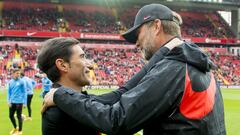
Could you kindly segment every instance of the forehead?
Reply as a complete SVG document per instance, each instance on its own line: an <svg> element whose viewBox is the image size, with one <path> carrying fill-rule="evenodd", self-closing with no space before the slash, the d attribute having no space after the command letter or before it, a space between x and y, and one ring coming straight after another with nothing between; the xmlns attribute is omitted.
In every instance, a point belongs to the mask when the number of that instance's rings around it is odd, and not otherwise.
<svg viewBox="0 0 240 135"><path fill-rule="evenodd" d="M14 74L20 74L20 71L15 71Z"/></svg>
<svg viewBox="0 0 240 135"><path fill-rule="evenodd" d="M80 46L81 45L74 45L72 48L72 55L77 55L86 54L84 52Z"/></svg>

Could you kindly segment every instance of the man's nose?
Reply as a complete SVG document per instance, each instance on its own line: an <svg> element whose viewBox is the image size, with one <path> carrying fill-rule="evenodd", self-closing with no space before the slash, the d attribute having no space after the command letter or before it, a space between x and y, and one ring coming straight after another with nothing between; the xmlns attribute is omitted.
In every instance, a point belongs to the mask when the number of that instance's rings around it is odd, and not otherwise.
<svg viewBox="0 0 240 135"><path fill-rule="evenodd" d="M91 71L93 68L93 61L86 59L85 61L86 67L88 67Z"/></svg>
<svg viewBox="0 0 240 135"><path fill-rule="evenodd" d="M140 46L140 42L139 44L138 39L136 43L135 42L136 48L139 48Z"/></svg>

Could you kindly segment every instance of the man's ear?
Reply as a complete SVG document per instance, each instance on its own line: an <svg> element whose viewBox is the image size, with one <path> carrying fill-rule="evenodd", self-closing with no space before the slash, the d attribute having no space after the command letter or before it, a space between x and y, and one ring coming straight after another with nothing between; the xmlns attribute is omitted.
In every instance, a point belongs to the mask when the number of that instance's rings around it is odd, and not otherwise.
<svg viewBox="0 0 240 135"><path fill-rule="evenodd" d="M57 68L58 68L59 71L63 72L67 72L68 70L68 65L64 60L59 58L60 59L56 59L55 63Z"/></svg>
<svg viewBox="0 0 240 135"><path fill-rule="evenodd" d="M154 22L154 27L157 35L160 34L160 33L162 29L161 24L161 20L157 19L155 19Z"/></svg>

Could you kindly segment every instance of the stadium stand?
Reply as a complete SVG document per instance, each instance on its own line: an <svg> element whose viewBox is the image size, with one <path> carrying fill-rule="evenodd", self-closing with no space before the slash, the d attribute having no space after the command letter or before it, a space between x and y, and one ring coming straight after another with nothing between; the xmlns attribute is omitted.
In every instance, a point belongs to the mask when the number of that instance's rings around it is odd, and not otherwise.
<svg viewBox="0 0 240 135"><path fill-rule="evenodd" d="M94 72L90 73L93 79L94 85L116 85L120 86L121 85L137 72L138 72L144 63L136 49L106 48L92 48L84 47L84 50L88 59L94 59ZM37 47L27 46L18 46L16 43L11 45L5 45L0 47L0 53L2 56L0 67L1 77L3 84L9 73L10 69L16 66L20 67L24 70L27 75L34 76L38 72L35 59L37 52ZM219 70L215 73L222 85L240 85L240 58L236 56L233 56L225 51L224 53L217 53L210 51L215 49L213 48L208 48L208 53L211 58L216 65L217 63Z"/></svg>
<svg viewBox="0 0 240 135"><path fill-rule="evenodd" d="M220 81L222 85L239 85L240 83L240 57L238 56L233 56L230 54L225 53L225 54L214 53L210 51L208 53L215 64L218 65L218 69L216 73L216 77L217 76L219 81Z"/></svg>
<svg viewBox="0 0 240 135"><path fill-rule="evenodd" d="M78 6L70 5L66 5L59 8L45 4L34 4L33 7L25 7L26 5L18 6L7 3L4 7L2 13L3 18L0 22L1 29L14 30L24 30L49 31L69 32L72 31L84 32L97 33L115 33L119 34L132 26L134 17L138 9L139 8L126 7L126 9L115 9L114 12L119 12L119 17L115 14L109 9L103 9L103 7L96 6L90 5L82 5ZM177 11L183 18L183 23L182 30L183 36L188 37L205 37L228 38L232 38L236 36L231 31L229 27L222 17L216 12L204 11ZM124 14L120 13L124 12Z"/></svg>
<svg viewBox="0 0 240 135"><path fill-rule="evenodd" d="M1 30L25 30L47 32L51 31L58 32L71 32L92 33L108 33L115 35L123 32L133 25L133 19L139 7L138 6L126 7L123 9L111 9L94 5L77 5L69 4L56 6L56 5L44 3L21 3L20 6L12 2L5 2L2 12L2 18L0 21ZM136 49L125 47L119 48L111 47L107 47L109 44L112 45L118 41L108 40L106 41L89 39L89 40L84 41L90 44L105 44L104 47L94 47L85 46L84 49L86 51L87 57L94 60L94 65L95 69L91 73L95 85L121 85L126 81L140 69L144 63ZM209 11L183 11L179 10L178 12L183 18L183 22L182 31L183 37L219 38L228 39L234 38L235 36L228 25L217 12ZM33 44L22 46L24 45L18 45L18 42L13 42L10 44L5 43L0 44L0 78L3 85L8 77L10 69L16 66L21 67L25 72L25 74L33 76L38 73L36 62L37 46ZM207 51L214 63L218 65L219 69L216 73L216 75L222 85L240 85L240 60L239 56L234 56L226 50L222 52L213 52L218 48L208 48ZM125 44L127 42L121 42Z"/></svg>

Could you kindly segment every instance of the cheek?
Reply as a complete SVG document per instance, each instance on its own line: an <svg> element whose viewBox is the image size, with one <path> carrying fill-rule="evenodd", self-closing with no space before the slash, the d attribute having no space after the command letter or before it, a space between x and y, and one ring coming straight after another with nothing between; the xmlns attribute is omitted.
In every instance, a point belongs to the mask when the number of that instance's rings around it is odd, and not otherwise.
<svg viewBox="0 0 240 135"><path fill-rule="evenodd" d="M148 32L148 34L147 32L144 39L145 43L147 43L148 44L153 42L155 37L154 36L152 33Z"/></svg>
<svg viewBox="0 0 240 135"><path fill-rule="evenodd" d="M72 65L71 69L72 67L73 73L74 71L79 73L80 72L84 70L84 67L82 63L81 62L77 62L79 63L74 63L76 64Z"/></svg>
<svg viewBox="0 0 240 135"><path fill-rule="evenodd" d="M142 38L142 46L143 48L147 48L148 46L149 39L148 36L146 36Z"/></svg>
<svg viewBox="0 0 240 135"><path fill-rule="evenodd" d="M145 34L142 34L140 40L141 42L145 41L145 36L146 38Z"/></svg>
<svg viewBox="0 0 240 135"><path fill-rule="evenodd" d="M78 69L79 74L81 74L83 76L85 76L86 72L85 74L85 68L83 67L79 68Z"/></svg>

